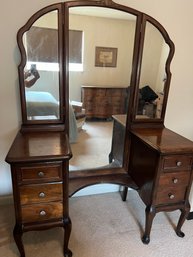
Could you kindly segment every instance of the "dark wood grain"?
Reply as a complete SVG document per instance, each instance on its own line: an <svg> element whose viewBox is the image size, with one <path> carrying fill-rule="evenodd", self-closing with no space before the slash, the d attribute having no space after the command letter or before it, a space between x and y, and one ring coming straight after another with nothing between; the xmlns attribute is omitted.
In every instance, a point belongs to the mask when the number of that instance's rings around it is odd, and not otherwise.
<svg viewBox="0 0 193 257"><path fill-rule="evenodd" d="M165 128L136 128L132 130L132 133L141 139L144 143L149 145L153 147L156 150L164 154L176 154L181 152L186 153L192 153L193 151L193 142L182 136L169 129Z"/></svg>
<svg viewBox="0 0 193 257"><path fill-rule="evenodd" d="M51 202L53 203L42 204L44 203L30 205L26 205L22 206L21 210L22 216L22 220L24 223L35 222L39 222L47 220L56 219L62 219L63 215L63 203L61 202ZM46 214L42 215L41 216L41 212L43 212Z"/></svg>
<svg viewBox="0 0 193 257"><path fill-rule="evenodd" d="M63 197L62 183L46 183L48 184L28 185L20 186L20 197L21 205L31 204L35 203L39 203L55 201L62 201Z"/></svg>
<svg viewBox="0 0 193 257"><path fill-rule="evenodd" d="M9 163L23 162L30 161L32 162L45 160L50 161L55 160L68 159L72 156L69 143L65 132L34 132L24 133L18 132L18 133L7 155L6 160Z"/></svg>

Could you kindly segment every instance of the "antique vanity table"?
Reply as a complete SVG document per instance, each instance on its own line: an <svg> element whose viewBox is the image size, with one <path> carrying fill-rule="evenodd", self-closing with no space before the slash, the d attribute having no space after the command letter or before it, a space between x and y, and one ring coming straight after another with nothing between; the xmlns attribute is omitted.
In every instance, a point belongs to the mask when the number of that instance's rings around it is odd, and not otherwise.
<svg viewBox="0 0 193 257"><path fill-rule="evenodd" d="M150 238L150 233L153 219L157 212L164 211L182 210L176 230L178 236L183 237L182 226L189 212L190 208L188 199L192 181L193 142L164 127L164 120L171 76L170 65L174 52L174 45L166 31L158 21L148 15L128 7L114 3L110 0L92 1L83 0L60 3L48 6L35 13L19 31L17 36L18 44L21 54L21 62L19 66L19 75L22 116L22 125L5 160L11 165L16 222L14 230L14 238L19 250L21 257L25 256L22 235L26 231L47 229L59 226L64 227L64 256L72 257L72 252L67 248L71 230L71 223L68 211L68 205L69 197L84 187L100 183L112 183L124 186L124 193L121 198L126 201L127 187L137 190L146 207L146 222L144 235L142 241L148 245ZM129 87L129 91L124 99L119 99L120 106L125 106L125 110L121 110L122 117L113 112L114 125L111 151L107 153L108 164L98 167L80 168L71 172L69 162L73 154L68 137L69 133L72 129L69 114L69 100L77 100L72 93L81 92L81 85L88 83L93 79L96 86L105 88L109 84L111 88L122 88ZM118 48L118 53L115 67L104 66L113 61L113 52L109 50L101 55L101 67L94 67L94 50L97 46ZM31 88L25 88L25 81L27 71L33 77L34 67L41 76ZM84 72L70 69L72 62L83 66ZM72 49L72 43L77 41L75 34L83 35L84 39ZM71 53L77 49L82 58L72 58ZM148 88L149 92L144 99L141 93L143 88ZM163 101L158 103L160 93L163 97ZM69 41L73 33L74 40ZM151 110L151 116L146 110Z"/></svg>

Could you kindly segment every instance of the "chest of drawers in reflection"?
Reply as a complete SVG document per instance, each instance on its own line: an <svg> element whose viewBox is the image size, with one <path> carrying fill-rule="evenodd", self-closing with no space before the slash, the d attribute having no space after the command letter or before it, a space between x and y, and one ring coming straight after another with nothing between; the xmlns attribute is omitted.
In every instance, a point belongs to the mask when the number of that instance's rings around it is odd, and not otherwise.
<svg viewBox="0 0 193 257"><path fill-rule="evenodd" d="M85 108L87 118L111 118L112 115L118 114L122 114L126 113L126 103L127 89L124 87L107 87L87 86L82 86L81 91L81 98L83 103L83 107Z"/></svg>

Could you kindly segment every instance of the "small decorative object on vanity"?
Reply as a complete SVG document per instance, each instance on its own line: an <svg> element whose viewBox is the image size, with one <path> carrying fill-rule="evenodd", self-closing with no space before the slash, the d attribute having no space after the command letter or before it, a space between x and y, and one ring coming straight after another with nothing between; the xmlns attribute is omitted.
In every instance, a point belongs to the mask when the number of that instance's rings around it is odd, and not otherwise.
<svg viewBox="0 0 193 257"><path fill-rule="evenodd" d="M166 31L158 21L148 15L132 8L115 3L111 0L79 0L50 5L36 12L19 31L17 35L18 46L21 54L21 62L18 67L20 88L22 119L22 125L8 153L6 160L11 166L16 223L13 233L21 257L26 257L22 240L22 236L25 231L50 229L57 226L64 227L64 256L71 257L73 253L67 248L71 231L71 222L68 209L69 197L79 190L87 186L100 183L112 183L123 186L122 199L126 201L127 189L131 188L138 191L140 197L146 205L146 218L145 231L142 240L144 244L149 244L152 222L157 212L180 210L181 214L176 229L176 234L181 237L185 236L181 228L191 208L188 199L192 181L193 142L164 127L164 121L171 77L170 66L174 53L174 45ZM81 98L81 90L83 106L85 110L84 121L88 118L104 118L113 121L112 143L111 150L106 157L108 164L104 166L73 170L69 172L70 167L69 161L73 154L69 141L69 132L76 131L76 117L73 111L69 112L69 103L74 101L79 102ZM106 68L100 63L95 67L95 47L99 45L103 46L105 41L108 48L107 62L112 63ZM38 74L38 79L34 80L33 85L27 86L27 77L35 78L34 74ZM105 48L102 55L97 57L100 62L104 59Z"/></svg>

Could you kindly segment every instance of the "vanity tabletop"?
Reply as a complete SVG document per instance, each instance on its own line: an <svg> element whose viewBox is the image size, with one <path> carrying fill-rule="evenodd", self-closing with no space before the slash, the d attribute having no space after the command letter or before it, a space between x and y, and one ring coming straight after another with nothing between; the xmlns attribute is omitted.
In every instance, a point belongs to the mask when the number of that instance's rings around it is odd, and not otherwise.
<svg viewBox="0 0 193 257"><path fill-rule="evenodd" d="M50 161L55 160L70 159L72 155L70 147L66 133L60 131L58 132L26 132L24 133L18 132L7 155L6 160L9 163L25 162L32 161L41 161L48 160Z"/></svg>
<svg viewBox="0 0 193 257"><path fill-rule="evenodd" d="M180 135L169 129L165 128L135 128L130 132L142 140L144 142L160 152L164 154L171 153L169 154L176 153L182 153L180 152L187 153L193 153L193 142L190 140Z"/></svg>

